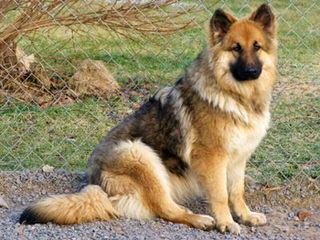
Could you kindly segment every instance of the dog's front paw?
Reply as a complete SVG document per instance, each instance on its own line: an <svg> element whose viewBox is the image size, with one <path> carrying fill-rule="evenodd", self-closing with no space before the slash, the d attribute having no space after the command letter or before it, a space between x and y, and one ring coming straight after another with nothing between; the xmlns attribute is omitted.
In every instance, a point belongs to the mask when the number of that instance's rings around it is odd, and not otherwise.
<svg viewBox="0 0 320 240"><path fill-rule="evenodd" d="M237 222L232 221L230 222L225 222L217 223L217 229L221 232L225 232L227 231L238 235L239 234L240 234L241 229L239 225L239 224L235 223Z"/></svg>
<svg viewBox="0 0 320 240"><path fill-rule="evenodd" d="M190 218L192 226L199 229L206 230L206 231L213 230L215 226L215 221L211 216L198 214L192 214L192 217Z"/></svg>
<svg viewBox="0 0 320 240"><path fill-rule="evenodd" d="M244 224L252 226L264 225L267 222L266 217L264 214L255 212L250 212L249 214L244 217L241 217L241 222Z"/></svg>

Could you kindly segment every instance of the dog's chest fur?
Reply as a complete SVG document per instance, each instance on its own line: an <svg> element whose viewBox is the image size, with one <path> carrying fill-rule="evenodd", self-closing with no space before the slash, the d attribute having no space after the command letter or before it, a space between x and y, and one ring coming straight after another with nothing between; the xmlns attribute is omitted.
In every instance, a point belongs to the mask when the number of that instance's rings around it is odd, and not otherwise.
<svg viewBox="0 0 320 240"><path fill-rule="evenodd" d="M247 110L246 111L244 106L242 111L245 118L239 117L238 111L234 112L230 111L230 109L237 109L229 104L235 104L235 100L230 100L226 95L223 100L225 104L213 104L207 101L205 101L198 95L196 94L191 97L184 100L186 106L188 106L188 111L184 110L182 116L185 116L187 111L191 115L187 117L180 117L184 122L180 125L188 125L189 129L185 132L184 155L184 160L189 164L192 156L185 155L192 152L193 148L200 145L205 147L211 150L222 151L231 159L238 161L239 160L246 160L251 154L265 135L269 125L270 117L268 106L263 111L258 113ZM220 100L216 98L216 102ZM189 123L184 123L189 120Z"/></svg>
<svg viewBox="0 0 320 240"><path fill-rule="evenodd" d="M230 128L230 133L227 137L226 142L227 140L227 147L228 151L231 155L231 160L230 158L231 163L235 163L235 161L246 161L250 156L258 145L265 135L268 128L269 127L270 117L269 111L267 111L260 115L256 116L252 116L251 117L249 113L248 124L244 127L240 127L236 125Z"/></svg>
<svg viewBox="0 0 320 240"><path fill-rule="evenodd" d="M219 151L224 153L228 162L228 173L230 167L232 174L243 174L244 170L243 167L245 162L250 156L266 133L270 119L268 108L263 112L259 114L254 114L249 111L245 112L247 119L238 119L238 113L231 113L203 100L200 96L193 92L188 93L187 91L184 92L174 89L170 92L175 96L172 107L177 110L174 111L179 121L183 142L179 151L181 158L188 166L182 174L183 178L170 177L173 184L173 189L177 189L182 193L181 188L185 189L182 199L184 195L201 195L199 183L194 179L192 167L190 167L194 161L198 161L197 157L202 154L202 149L196 150L200 146L212 152ZM177 198L182 197L177 193L173 195ZM228 109L233 109L230 106L224 105ZM234 102L226 100L224 102ZM193 153L198 151L198 155ZM209 154L209 158L214 155ZM193 193L188 193L190 191Z"/></svg>

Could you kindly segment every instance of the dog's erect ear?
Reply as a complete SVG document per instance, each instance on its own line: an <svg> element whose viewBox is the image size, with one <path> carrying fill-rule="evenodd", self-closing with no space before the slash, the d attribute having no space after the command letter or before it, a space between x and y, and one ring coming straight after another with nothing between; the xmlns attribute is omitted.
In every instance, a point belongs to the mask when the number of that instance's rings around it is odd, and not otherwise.
<svg viewBox="0 0 320 240"><path fill-rule="evenodd" d="M237 19L231 15L232 14L226 12L219 8L219 9L216 10L210 21L210 27L211 35L215 38L217 37L221 39L228 31L230 27Z"/></svg>
<svg viewBox="0 0 320 240"><path fill-rule="evenodd" d="M275 17L270 8L267 4L262 4L256 11L252 12L249 18L249 19L258 23L262 26L263 30L273 35L275 32Z"/></svg>

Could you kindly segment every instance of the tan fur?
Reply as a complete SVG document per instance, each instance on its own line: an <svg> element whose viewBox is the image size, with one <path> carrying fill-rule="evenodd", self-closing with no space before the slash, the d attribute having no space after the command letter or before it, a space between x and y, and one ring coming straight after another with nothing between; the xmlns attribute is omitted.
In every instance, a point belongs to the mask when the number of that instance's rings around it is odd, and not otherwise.
<svg viewBox="0 0 320 240"><path fill-rule="evenodd" d="M109 193L112 204L120 215L142 219L147 218L151 218L158 216L179 223L184 223L188 225L205 229L213 224L210 223L214 220L207 216L192 214L184 208L176 204L172 199L172 185L169 180L169 176L167 172L156 153L148 146L138 140L133 142L130 141L122 142L115 148L115 156L112 163L113 167L110 171L112 174L105 172L103 174L102 186L105 191ZM205 219L198 222L198 218ZM125 171L125 178L122 177Z"/></svg>
<svg viewBox="0 0 320 240"><path fill-rule="evenodd" d="M59 224L70 224L77 223L81 224L85 221L92 221L97 218L104 220L110 220L108 219L118 216L115 210L112 206L108 198L108 196L99 186L91 185L87 185L81 192L74 194L55 195L44 199L31 206L38 214L48 221L52 221Z"/></svg>
<svg viewBox="0 0 320 240"><path fill-rule="evenodd" d="M273 14L265 4L245 19L237 19L230 14L218 9L210 22L209 41L208 46L186 70L185 76L173 86L162 89L135 115L124 120L117 128L113 129L97 147L88 162L88 172L89 182L100 186L89 185L86 189L78 194L55 196L45 199L31 206L32 211L46 220L58 223L79 223L97 218L105 220L117 215L141 219L149 219L158 216L167 220L206 230L211 229L215 226L222 232L227 231L240 234L240 226L232 219L231 209L242 223L256 226L266 224L266 219L263 214L250 211L244 200L244 179L246 162L266 133L270 120L269 108L271 97L271 89L275 80L276 68L276 28ZM180 205L195 195L206 196L214 218L194 213ZM261 67L261 72L254 80L242 79L231 68L236 65L242 74L242 60L249 66L256 64ZM238 45L242 47L241 51L235 50Z"/></svg>
<svg viewBox="0 0 320 240"><path fill-rule="evenodd" d="M276 59L276 39L268 39L269 44L256 23L241 18L232 25L223 45L215 42L214 37L209 43L213 73L217 81L201 76L192 80L196 82L194 86L201 98L212 104L215 111L221 111L220 115L213 113L213 109L208 108L197 113L193 125L198 131L199 135L193 149L194 168L205 183L211 204L211 208L220 230L227 230L237 233L241 230L232 219L228 205L228 200L235 212L242 222L252 225L264 224L266 220L265 215L251 212L243 200L244 188L244 174L246 161L264 136L269 125L270 116L269 112L270 92L275 79ZM229 62L236 59L234 53L226 50L235 42L246 43L251 43L256 39L264 46L258 53L259 57L263 62L263 69L258 81L250 81L245 83L236 81L231 74L229 68ZM207 126L211 123L215 123L211 129L201 127ZM273 37L277 36L273 32Z"/></svg>

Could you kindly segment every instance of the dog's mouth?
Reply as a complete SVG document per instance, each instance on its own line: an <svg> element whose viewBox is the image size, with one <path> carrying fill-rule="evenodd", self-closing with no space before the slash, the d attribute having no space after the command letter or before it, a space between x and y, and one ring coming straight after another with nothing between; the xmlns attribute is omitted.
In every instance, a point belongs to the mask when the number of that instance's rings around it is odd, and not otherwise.
<svg viewBox="0 0 320 240"><path fill-rule="evenodd" d="M244 81L257 80L259 77L261 73L261 70L260 73L248 74L246 73L232 72L233 77L238 81Z"/></svg>

